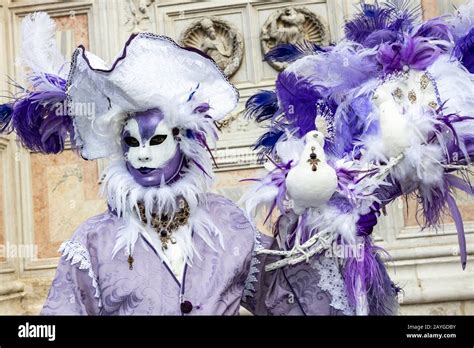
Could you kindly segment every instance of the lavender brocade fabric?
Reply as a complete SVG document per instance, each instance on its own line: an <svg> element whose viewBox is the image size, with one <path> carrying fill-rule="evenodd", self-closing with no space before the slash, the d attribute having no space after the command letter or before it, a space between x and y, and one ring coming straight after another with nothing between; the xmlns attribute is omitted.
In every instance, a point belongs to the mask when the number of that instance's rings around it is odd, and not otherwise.
<svg viewBox="0 0 474 348"><path fill-rule="evenodd" d="M80 226L71 239L72 245L78 248L74 256L67 261L66 252L61 258L54 281L41 314L46 315L182 315L181 302L188 301L192 306L189 315L238 315L241 304L256 315L338 315L343 314L330 306L331 296L318 287L319 276L316 270L305 264L270 272L263 272L264 265L271 260L267 257L260 257L252 296L243 296L246 281L250 272L255 243L255 232L241 210L230 201L220 196L209 194L206 207L211 216L216 218L224 239L225 250L219 248L215 252L194 234L193 239L196 248L202 259L195 257L193 266L187 266L182 281L177 279L167 266L143 239L135 244L133 270L130 270L125 252L120 251L115 258L111 257L117 231L121 225L121 220L109 212L93 217ZM275 242L272 238L261 235L259 240L266 249Z"/></svg>

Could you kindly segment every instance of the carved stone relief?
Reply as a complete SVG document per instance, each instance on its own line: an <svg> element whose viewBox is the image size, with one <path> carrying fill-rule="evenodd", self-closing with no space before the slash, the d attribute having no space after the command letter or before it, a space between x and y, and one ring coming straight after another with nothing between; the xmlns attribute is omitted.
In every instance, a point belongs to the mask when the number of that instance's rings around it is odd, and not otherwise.
<svg viewBox="0 0 474 348"><path fill-rule="evenodd" d="M264 24L262 28L260 37L262 50L264 55L269 52L272 48L281 44L294 44L301 43L305 41L312 42L321 45L327 44L327 34L324 26L318 15L305 8L293 7L287 7L277 10L272 13ZM286 63L272 62L268 62L272 67L279 71L283 70L286 66Z"/></svg>
<svg viewBox="0 0 474 348"><path fill-rule="evenodd" d="M181 34L180 43L184 46L192 47L202 51L215 60L226 76L231 77L238 69L242 62L244 47L244 42L241 33L226 21L217 17L204 17L192 22L190 26Z"/></svg>
<svg viewBox="0 0 474 348"><path fill-rule="evenodd" d="M138 32L149 31L150 18L149 9L155 0L127 0L126 4L126 8L127 18L125 24L128 24L130 28L130 31L135 33Z"/></svg>
<svg viewBox="0 0 474 348"><path fill-rule="evenodd" d="M245 132L249 130L251 126L253 121L252 121L244 116L244 107L239 107L221 121L217 122L218 127L220 131L224 134L232 134L236 132Z"/></svg>

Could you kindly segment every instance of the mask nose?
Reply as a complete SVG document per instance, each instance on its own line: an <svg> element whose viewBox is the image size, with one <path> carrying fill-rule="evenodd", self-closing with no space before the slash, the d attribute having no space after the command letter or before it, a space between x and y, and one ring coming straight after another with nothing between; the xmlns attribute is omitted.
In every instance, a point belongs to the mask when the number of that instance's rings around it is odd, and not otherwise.
<svg viewBox="0 0 474 348"><path fill-rule="evenodd" d="M147 162L151 161L151 157L150 152L148 147L142 147L139 154L138 159L141 162Z"/></svg>

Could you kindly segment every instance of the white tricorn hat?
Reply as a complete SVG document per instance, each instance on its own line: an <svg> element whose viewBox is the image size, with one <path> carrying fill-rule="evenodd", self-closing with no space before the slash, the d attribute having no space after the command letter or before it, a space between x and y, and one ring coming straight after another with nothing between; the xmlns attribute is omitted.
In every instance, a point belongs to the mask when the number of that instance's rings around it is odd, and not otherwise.
<svg viewBox="0 0 474 348"><path fill-rule="evenodd" d="M120 151L119 134L122 122L128 113L157 108L161 109L169 126L185 129L203 130L202 122L216 121L220 120L233 110L237 104L239 96L238 92L221 71L213 60L195 49L179 47L171 38L148 33L139 33L131 36L120 54L110 66L106 66L103 60L85 50L84 46L79 46L74 52L67 84L69 114L73 117L75 134L75 145L80 148L82 156L86 159L93 159L107 157Z"/></svg>

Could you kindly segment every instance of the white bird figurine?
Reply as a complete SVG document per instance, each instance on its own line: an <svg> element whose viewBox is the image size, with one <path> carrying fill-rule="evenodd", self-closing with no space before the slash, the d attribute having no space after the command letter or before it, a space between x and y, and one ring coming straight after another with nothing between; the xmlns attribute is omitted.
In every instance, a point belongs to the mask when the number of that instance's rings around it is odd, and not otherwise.
<svg viewBox="0 0 474 348"><path fill-rule="evenodd" d="M402 76L386 82L377 88L374 94L374 104L378 109L381 141L379 151L388 159L398 156L406 151L410 146L414 139L419 139L420 144L425 142L422 132L416 130L414 126L416 123L411 114L417 114L422 113L419 107L426 107L437 108L436 96L434 87L428 76L423 72L411 70Z"/></svg>
<svg viewBox="0 0 474 348"><path fill-rule="evenodd" d="M329 200L336 190L338 182L336 172L327 162L323 147L324 143L324 134L315 130L307 134L305 138L306 143L304 149L296 166L289 171L286 180L287 191L289 196L293 203L293 209L296 214L301 214L307 208L311 207L316 208L322 206Z"/></svg>
<svg viewBox="0 0 474 348"><path fill-rule="evenodd" d="M379 87L374 96L374 104L378 107L379 115L380 132L382 148L378 150L388 159L392 157L395 157L404 152L409 146L409 127L406 119L405 119L400 111L403 105L397 105L392 94L397 94L392 91L402 91L395 83L390 81Z"/></svg>
<svg viewBox="0 0 474 348"><path fill-rule="evenodd" d="M380 125L381 139L383 146L384 154L387 159L398 156L406 150L410 144L409 131L409 126L407 121L400 113L397 106L393 100L382 102L379 108L380 112Z"/></svg>

